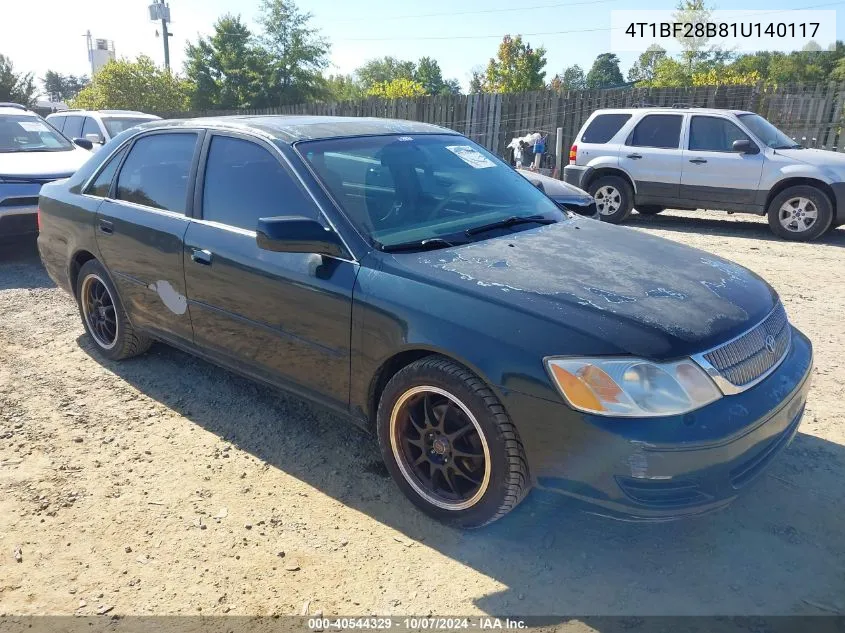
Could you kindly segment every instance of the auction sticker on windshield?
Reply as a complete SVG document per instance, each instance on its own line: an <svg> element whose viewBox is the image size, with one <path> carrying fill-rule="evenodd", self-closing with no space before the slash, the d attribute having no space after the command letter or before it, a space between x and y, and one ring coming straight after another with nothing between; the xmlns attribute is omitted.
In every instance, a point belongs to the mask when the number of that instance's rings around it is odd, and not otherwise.
<svg viewBox="0 0 845 633"><path fill-rule="evenodd" d="M495 167L495 163L490 160L475 149L469 146L447 146L446 148L457 156L466 163L476 169L481 169Z"/></svg>
<svg viewBox="0 0 845 633"><path fill-rule="evenodd" d="M49 128L44 124L37 120L31 121L18 121L18 123L25 131L32 132L42 132L49 131Z"/></svg>

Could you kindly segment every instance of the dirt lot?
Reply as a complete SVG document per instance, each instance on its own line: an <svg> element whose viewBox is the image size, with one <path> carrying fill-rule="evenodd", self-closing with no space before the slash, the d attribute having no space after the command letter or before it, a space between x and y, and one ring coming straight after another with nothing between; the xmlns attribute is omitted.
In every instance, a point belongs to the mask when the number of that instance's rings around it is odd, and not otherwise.
<svg viewBox="0 0 845 633"><path fill-rule="evenodd" d="M98 360L86 339L73 302L48 280L32 244L0 248L0 614L91 614L111 605L113 614L294 614L322 612L328 614L818 614L845 611L845 336L845 227L811 245L775 241L761 220L742 216L673 213L651 218L635 216L630 225L731 258L763 275L780 291L792 320L810 336L816 347L815 383L799 435L752 492L721 513L686 522L652 525L623 524L577 512L569 504L532 496L510 516L484 531L463 533L441 527L415 511L387 478L372 439L306 403L261 387L160 344L145 356L119 364Z"/></svg>

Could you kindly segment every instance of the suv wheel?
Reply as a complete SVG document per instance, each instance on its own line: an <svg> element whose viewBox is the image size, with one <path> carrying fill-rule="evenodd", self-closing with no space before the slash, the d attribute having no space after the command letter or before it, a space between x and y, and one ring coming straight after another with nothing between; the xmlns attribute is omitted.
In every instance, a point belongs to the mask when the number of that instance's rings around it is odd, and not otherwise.
<svg viewBox="0 0 845 633"><path fill-rule="evenodd" d="M378 438L383 458L393 479L406 496L426 514L448 525L466 528L481 527L505 515L523 499L530 487L526 457L516 429L495 395L482 380L465 368L442 356L431 356L419 360L400 370L388 383L380 399L377 414Z"/></svg>
<svg viewBox="0 0 845 633"><path fill-rule="evenodd" d="M815 239L824 233L832 225L833 215L832 205L826 194L812 186L800 185L787 188L772 199L767 211L769 226L773 233L787 240L800 241L807 241Z"/></svg>
<svg viewBox="0 0 845 633"><path fill-rule="evenodd" d="M642 205L636 207L636 211L641 215L656 215L660 213L666 209L663 207L652 205Z"/></svg>
<svg viewBox="0 0 845 633"><path fill-rule="evenodd" d="M96 260L90 260L83 265L78 276L76 295L80 314L86 331L93 341L99 353L112 360L122 360L145 352L151 345L151 339L135 330L127 316L117 293L102 265Z"/></svg>
<svg viewBox="0 0 845 633"><path fill-rule="evenodd" d="M633 200L633 191L628 182L621 177L609 175L597 178L589 185L589 192L594 198L601 220L612 223L618 224L627 219L631 212Z"/></svg>

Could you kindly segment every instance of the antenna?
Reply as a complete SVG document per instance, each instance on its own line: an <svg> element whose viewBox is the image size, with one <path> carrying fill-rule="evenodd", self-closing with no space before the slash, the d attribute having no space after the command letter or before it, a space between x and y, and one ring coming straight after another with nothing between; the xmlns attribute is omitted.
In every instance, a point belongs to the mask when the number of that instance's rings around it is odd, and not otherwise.
<svg viewBox="0 0 845 633"><path fill-rule="evenodd" d="M169 3L166 3L165 0L153 0L153 3L148 6L151 21L156 22L160 21L162 26L161 35L163 39L164 53L164 60L165 68L170 71L169 44L169 39L173 34L169 32L168 24L171 20ZM159 33L156 29L156 37L159 37Z"/></svg>

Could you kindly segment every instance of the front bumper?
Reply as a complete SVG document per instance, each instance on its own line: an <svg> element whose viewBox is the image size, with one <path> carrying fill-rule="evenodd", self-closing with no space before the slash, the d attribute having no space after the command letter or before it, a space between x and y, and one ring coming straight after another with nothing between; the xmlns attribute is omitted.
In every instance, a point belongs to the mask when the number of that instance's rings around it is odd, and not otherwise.
<svg viewBox="0 0 845 633"><path fill-rule="evenodd" d="M38 232L37 221L37 207L10 207L6 208L0 208L0 239L29 235L33 235Z"/></svg>
<svg viewBox="0 0 845 633"><path fill-rule="evenodd" d="M666 520L708 512L730 503L790 443L800 423L810 385L813 349L809 340L793 327L791 350L776 371L757 385L740 394L728 396L691 414L655 419L616 419L580 414L561 404L509 392L505 402L521 434L536 487L589 503L591 512L623 519L640 520ZM519 420L534 420L526 425Z"/></svg>
<svg viewBox="0 0 845 633"><path fill-rule="evenodd" d="M564 167L563 176L563 180L567 183L582 189L585 189L582 183L584 182L588 167L573 165L568 165Z"/></svg>

